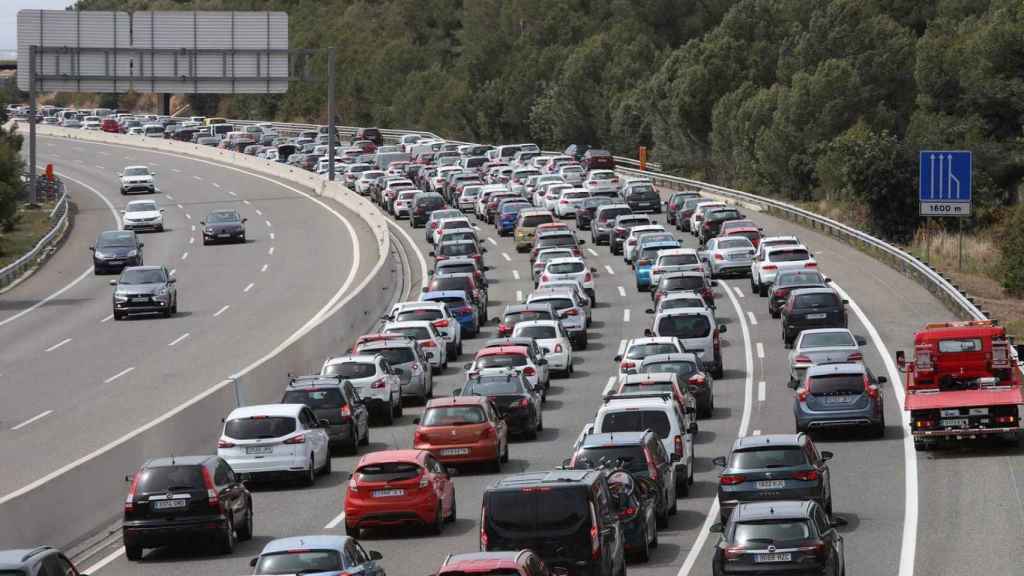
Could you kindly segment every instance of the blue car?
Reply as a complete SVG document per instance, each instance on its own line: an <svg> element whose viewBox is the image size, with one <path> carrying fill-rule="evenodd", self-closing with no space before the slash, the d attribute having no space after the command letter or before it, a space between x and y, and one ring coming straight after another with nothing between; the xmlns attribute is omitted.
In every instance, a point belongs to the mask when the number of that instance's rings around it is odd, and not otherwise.
<svg viewBox="0 0 1024 576"><path fill-rule="evenodd" d="M512 200L514 201L504 203L500 208L496 226L499 236L510 236L514 231L519 213L523 209L532 207L527 201Z"/></svg>
<svg viewBox="0 0 1024 576"><path fill-rule="evenodd" d="M453 316L457 319L464 334L470 337L476 336L479 331L479 319L476 306L463 290L450 290L446 291L433 291L421 293L420 301L444 302Z"/></svg>
<svg viewBox="0 0 1024 576"><path fill-rule="evenodd" d="M664 241L654 242L644 246L637 254L635 262L635 276L637 289L641 291L649 290L651 286L651 269L656 261L658 252L662 250L680 248L681 244L677 241Z"/></svg>
<svg viewBox="0 0 1024 576"><path fill-rule="evenodd" d="M327 535L310 535L284 538L273 540L264 547L258 557L252 559L250 564L254 569L253 574L302 574L322 576L337 576L355 573L367 576L386 576L383 568L378 562L383 556L377 551L366 551L359 542L349 536Z"/></svg>

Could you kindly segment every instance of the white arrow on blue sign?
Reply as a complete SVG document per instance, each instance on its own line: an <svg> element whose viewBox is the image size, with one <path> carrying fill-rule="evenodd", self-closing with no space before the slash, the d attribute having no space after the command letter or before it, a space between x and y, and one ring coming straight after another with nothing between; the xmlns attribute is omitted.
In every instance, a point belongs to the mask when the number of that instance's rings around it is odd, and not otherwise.
<svg viewBox="0 0 1024 576"><path fill-rule="evenodd" d="M968 151L935 151L925 150L919 152L919 192L920 212L921 216L967 216L971 215L972 199L972 153Z"/></svg>

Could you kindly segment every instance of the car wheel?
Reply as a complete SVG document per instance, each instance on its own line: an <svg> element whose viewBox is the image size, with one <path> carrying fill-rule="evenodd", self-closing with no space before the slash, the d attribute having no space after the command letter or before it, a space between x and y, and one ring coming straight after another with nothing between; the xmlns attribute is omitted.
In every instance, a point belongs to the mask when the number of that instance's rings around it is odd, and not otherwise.
<svg viewBox="0 0 1024 576"><path fill-rule="evenodd" d="M658 532L655 530L652 538L650 544L650 548L657 548L659 544Z"/></svg>
<svg viewBox="0 0 1024 576"><path fill-rule="evenodd" d="M689 487L688 483L687 478L681 478L676 480L676 494L677 498L686 498L689 494Z"/></svg>
<svg viewBox="0 0 1024 576"><path fill-rule="evenodd" d="M116 321L120 321L124 319L124 314L119 312L115 310L114 312L113 310L113 319Z"/></svg>
<svg viewBox="0 0 1024 576"><path fill-rule="evenodd" d="M507 442L506 442L503 454L501 458L501 462L506 464L509 460L509 446Z"/></svg>
<svg viewBox="0 0 1024 576"><path fill-rule="evenodd" d="M664 529L668 527L668 511L656 513L656 524L658 529Z"/></svg>
<svg viewBox="0 0 1024 576"><path fill-rule="evenodd" d="M361 536L361 529L357 526L345 523L345 531L347 535L358 540Z"/></svg>
<svg viewBox="0 0 1024 576"><path fill-rule="evenodd" d="M758 292L760 297L767 297L768 293L768 289L767 285L762 284L758 286Z"/></svg>
<svg viewBox="0 0 1024 576"><path fill-rule="evenodd" d="M303 485L310 486L314 485L316 477L316 471L315 467L314 456L311 455L307 469L301 473L301 478Z"/></svg>
<svg viewBox="0 0 1024 576"><path fill-rule="evenodd" d="M537 437L537 429L535 426L524 431L524 436L526 440L535 440Z"/></svg>
<svg viewBox="0 0 1024 576"><path fill-rule="evenodd" d="M236 541L235 531L232 519L228 517L225 528L220 537L220 552L226 555L231 554L234 548Z"/></svg>
<svg viewBox="0 0 1024 576"><path fill-rule="evenodd" d="M125 554L126 558L130 561L139 561L142 559L143 551L143 547L136 545L125 545Z"/></svg>
<svg viewBox="0 0 1024 576"><path fill-rule="evenodd" d="M394 409L394 416L397 418L401 418L403 415L403 407L401 397L398 401L394 406L393 411Z"/></svg>
<svg viewBox="0 0 1024 576"><path fill-rule="evenodd" d="M444 524L445 523L442 512L442 507L440 502L438 502L436 509L434 522L430 526L429 532L435 535L439 535L442 533Z"/></svg>
<svg viewBox="0 0 1024 576"><path fill-rule="evenodd" d="M457 518L457 502L455 497L454 490L453 492L452 501L450 514L446 520L449 523L454 523Z"/></svg>
<svg viewBox="0 0 1024 576"><path fill-rule="evenodd" d="M203 247L208 245L208 242L206 238L204 238L202 242Z"/></svg>
<svg viewBox="0 0 1024 576"><path fill-rule="evenodd" d="M358 445L362 444L362 440L358 434L358 427L354 420L353 420L351 424L350 439L349 445L346 447L346 451L350 454L356 454L358 451Z"/></svg>
<svg viewBox="0 0 1024 576"><path fill-rule="evenodd" d="M327 476L331 474L332 470L332 460L331 455L329 449L325 456L325 463L320 472L322 475Z"/></svg>
<svg viewBox="0 0 1024 576"><path fill-rule="evenodd" d="M170 318L172 314L172 310L170 305L168 305L164 311L162 313L163 318Z"/></svg>
<svg viewBox="0 0 1024 576"><path fill-rule="evenodd" d="M389 408L386 408L381 411L385 425L390 426L394 423L394 415L393 410Z"/></svg>
<svg viewBox="0 0 1024 576"><path fill-rule="evenodd" d="M370 441L370 431L369 426L367 426L365 435L362 435L359 440L359 444L365 446L369 445Z"/></svg>
<svg viewBox="0 0 1024 576"><path fill-rule="evenodd" d="M674 498L668 512L668 516L673 516L677 515L678 511L678 506L677 502L680 495L677 493Z"/></svg>
<svg viewBox="0 0 1024 576"><path fill-rule="evenodd" d="M881 420L875 429L874 434L876 438L885 438L886 427L884 413Z"/></svg>
<svg viewBox="0 0 1024 576"><path fill-rule="evenodd" d="M588 336L585 331L580 340L580 349L582 350L586 350L588 346Z"/></svg>
<svg viewBox="0 0 1024 576"><path fill-rule="evenodd" d="M461 339L461 337L458 343L456 353L456 357L461 356L463 353L463 343Z"/></svg>
<svg viewBox="0 0 1024 576"><path fill-rule="evenodd" d="M246 519L243 525L237 529L237 534L238 540L246 541L252 539L253 533L253 515L252 502L249 503L249 508L246 514Z"/></svg>

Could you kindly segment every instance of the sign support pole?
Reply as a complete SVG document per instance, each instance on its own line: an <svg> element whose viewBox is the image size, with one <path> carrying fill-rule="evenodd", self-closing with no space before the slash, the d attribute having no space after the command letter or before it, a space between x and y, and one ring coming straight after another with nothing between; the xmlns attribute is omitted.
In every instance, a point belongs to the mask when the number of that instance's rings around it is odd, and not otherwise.
<svg viewBox="0 0 1024 576"><path fill-rule="evenodd" d="M35 71L36 61L36 46L32 44L29 48L29 82L30 86L29 93L30 97L29 112L29 183L30 187L29 194L29 200L30 204L36 204L38 200L37 195L37 169L36 146L36 126L37 104Z"/></svg>
<svg viewBox="0 0 1024 576"><path fill-rule="evenodd" d="M328 129L328 174L329 181L335 181L335 166L336 130L335 117L336 113L335 108L335 47L328 47L328 57L327 61L328 73L328 80L327 93L328 104L327 109L328 119L327 123Z"/></svg>
<svg viewBox="0 0 1024 576"><path fill-rule="evenodd" d="M958 272L962 272L963 256L963 219L962 217L958 219L959 224L958 243L958 250L959 254L958 259Z"/></svg>

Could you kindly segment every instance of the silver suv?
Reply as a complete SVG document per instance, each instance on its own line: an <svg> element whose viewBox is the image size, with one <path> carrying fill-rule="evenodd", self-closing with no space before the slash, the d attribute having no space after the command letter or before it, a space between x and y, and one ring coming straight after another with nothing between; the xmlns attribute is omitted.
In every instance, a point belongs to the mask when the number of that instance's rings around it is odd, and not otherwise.
<svg viewBox="0 0 1024 576"><path fill-rule="evenodd" d="M714 314L708 308L679 308L665 310L655 316L651 329L645 330L645 335L676 337L681 341L687 352L698 354L715 378L722 378L723 364L720 342L720 334L725 333L728 328L724 325L716 325Z"/></svg>
<svg viewBox="0 0 1024 576"><path fill-rule="evenodd" d="M568 334L574 349L585 350L588 344L587 325L587 312L584 304L575 291L567 289L542 289L532 293L527 300L527 304L544 303L549 303L556 312L557 317Z"/></svg>
<svg viewBox="0 0 1024 576"><path fill-rule="evenodd" d="M433 373L416 340L398 335L372 337L367 340L360 340L352 351L356 354L382 355L389 363L392 369L398 372L402 397L408 397L413 396L425 403L433 394Z"/></svg>
<svg viewBox="0 0 1024 576"><path fill-rule="evenodd" d="M370 410L383 418L386 424L392 424L394 417L402 417L401 392L399 372L393 368L384 356L379 354L354 354L329 359L324 362L321 372L322 375L339 377L349 381L359 394Z"/></svg>

